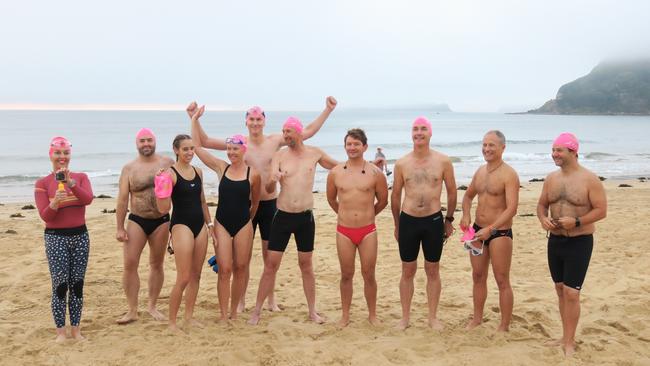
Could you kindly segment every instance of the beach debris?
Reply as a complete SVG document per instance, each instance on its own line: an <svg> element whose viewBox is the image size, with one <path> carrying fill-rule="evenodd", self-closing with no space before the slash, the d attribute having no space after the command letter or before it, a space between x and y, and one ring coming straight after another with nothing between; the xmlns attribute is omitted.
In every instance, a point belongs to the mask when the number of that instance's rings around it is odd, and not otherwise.
<svg viewBox="0 0 650 366"><path fill-rule="evenodd" d="M4 232L7 234L17 234L17 231L10 229L9 229Z"/></svg>
<svg viewBox="0 0 650 366"><path fill-rule="evenodd" d="M443 206L442 208L441 206L441 211L444 212L448 211L447 210L447 208Z"/></svg>
<svg viewBox="0 0 650 366"><path fill-rule="evenodd" d="M605 181L607 178L606 177L598 176L599 180L601 181Z"/></svg>
<svg viewBox="0 0 650 366"><path fill-rule="evenodd" d="M10 217L11 218L22 218L26 217L24 216L20 213L13 213L15 214L11 214Z"/></svg>
<svg viewBox="0 0 650 366"><path fill-rule="evenodd" d="M116 213L116 209L108 210L109 209L104 209L100 212L103 213Z"/></svg>
<svg viewBox="0 0 650 366"><path fill-rule="evenodd" d="M30 204L24 206L20 209L25 210L30 210L35 209L35 206L34 206Z"/></svg>
<svg viewBox="0 0 650 366"><path fill-rule="evenodd" d="M457 191L458 190L466 191L468 188L468 187L464 185L459 185L461 186L457 187Z"/></svg>
<svg viewBox="0 0 650 366"><path fill-rule="evenodd" d="M646 178L644 177L640 177L637 179L641 182L645 182L646 180Z"/></svg>
<svg viewBox="0 0 650 366"><path fill-rule="evenodd" d="M95 197L97 198L104 199L109 198L113 198L109 195L101 194L98 196Z"/></svg>
<svg viewBox="0 0 650 366"><path fill-rule="evenodd" d="M535 215L531 213L527 213L523 214L520 214L519 217L534 217Z"/></svg>
<svg viewBox="0 0 650 366"><path fill-rule="evenodd" d="M530 182L544 182L545 179L543 178L533 178L528 181Z"/></svg>
<svg viewBox="0 0 650 366"><path fill-rule="evenodd" d="M217 207L218 205L218 204L212 201L210 201L205 204L209 207Z"/></svg>
<svg viewBox="0 0 650 366"><path fill-rule="evenodd" d="M628 187L632 187L631 185L627 184L619 184L618 188L619 187L624 187L624 188Z"/></svg>
<svg viewBox="0 0 650 366"><path fill-rule="evenodd" d="M317 190L313 190L312 193L319 193L319 191Z"/></svg>

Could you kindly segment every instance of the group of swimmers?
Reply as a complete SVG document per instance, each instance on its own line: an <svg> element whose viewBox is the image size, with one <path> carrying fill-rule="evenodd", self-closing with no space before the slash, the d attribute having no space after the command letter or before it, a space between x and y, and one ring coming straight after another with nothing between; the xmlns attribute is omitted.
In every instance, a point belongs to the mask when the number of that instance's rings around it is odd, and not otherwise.
<svg viewBox="0 0 650 366"><path fill-rule="evenodd" d="M150 267L148 312L155 320L168 320L170 330L179 331L177 316L184 293L186 326L199 325L192 317L209 240L211 236L218 266L218 294L221 322L236 318L244 309L254 234L260 230L264 266L249 324L258 324L265 300L270 311L280 310L274 295L275 278L292 233L295 239L309 319L320 324L326 320L316 309L314 272L312 264L315 236L312 187L317 164L330 171L327 180L327 201L337 215L336 242L340 266L341 328L349 325L356 257L359 253L369 323L377 324L375 271L378 245L375 218L388 204L388 187L384 169L363 159L368 146L365 131L355 128L348 130L343 140L348 160L339 163L319 148L303 143L317 133L338 103L333 97L327 97L324 111L306 127L296 117L288 117L280 134L263 134L266 116L262 108L254 107L245 112L248 136L236 135L226 138L210 138L199 123L206 107L191 103L186 110L191 120L191 135L178 134L172 143L176 161L156 153L156 137L152 131L143 127L135 136L138 157L124 166L120 177L116 211L117 226L116 239L123 243L124 272L123 285L129 310L116 322L124 324L138 320L139 262L143 248L148 242ZM425 117L417 117L410 128L414 150L396 161L390 203L402 266L399 288L402 311L399 329L410 327L410 311L419 251L423 248L429 327L442 330L443 326L436 316L441 290L439 263L445 241L454 233L457 190L451 158L429 147L433 127ZM578 141L573 134L563 133L553 142L552 157L559 169L545 179L536 214L548 234L548 261L558 298L564 334L556 343L569 355L575 351L575 333L580 311L579 296L590 259L593 242L594 223L606 216L606 198L600 179L578 163ZM468 330L481 325L487 293L487 279L490 262L499 291L500 322L496 331L508 331L512 317L513 295L509 277L513 242L512 222L518 208L519 179L515 170L502 160L507 140L499 130L490 130L483 137L482 152L486 163L476 171L462 201L461 228L472 267L474 313L467 325ZM66 299L71 312L72 338L83 339L79 327L83 297L82 293L89 246L83 208L92 201L92 190L87 175L68 171L71 144L59 136L51 141L50 152L53 172L36 183L35 198L45 225L45 245L52 278L52 309L59 341L66 339L65 321ZM213 222L204 197L202 170L191 165L194 154L220 177L217 211ZM156 308L164 278L163 265L165 249L174 253L177 274L170 296L168 318ZM207 149L226 150L228 162L212 155ZM446 211L441 204L443 183L447 197ZM470 210L475 196L478 201L473 221Z"/></svg>

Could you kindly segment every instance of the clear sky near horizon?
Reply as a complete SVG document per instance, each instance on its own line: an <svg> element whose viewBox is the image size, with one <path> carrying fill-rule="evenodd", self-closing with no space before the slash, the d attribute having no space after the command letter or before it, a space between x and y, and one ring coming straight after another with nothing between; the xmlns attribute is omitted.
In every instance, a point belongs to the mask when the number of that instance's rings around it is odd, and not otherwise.
<svg viewBox="0 0 650 366"><path fill-rule="evenodd" d="M268 109L321 109L326 95L336 95L342 107L406 106L446 102L454 111L515 111L539 106L553 97L561 85L586 74L602 60L650 57L650 1L645 0L445 1L332 0L328 1L155 1L151 0L95 2L91 1L4 1L0 2L0 106L23 105L183 105L195 99L211 108L241 108L258 103Z"/></svg>

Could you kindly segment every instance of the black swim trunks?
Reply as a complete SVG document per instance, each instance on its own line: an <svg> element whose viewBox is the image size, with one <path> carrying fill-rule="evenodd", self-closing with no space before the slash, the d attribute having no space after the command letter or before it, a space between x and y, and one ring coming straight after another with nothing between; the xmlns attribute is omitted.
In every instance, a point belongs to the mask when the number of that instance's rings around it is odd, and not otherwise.
<svg viewBox="0 0 650 366"><path fill-rule="evenodd" d="M298 252L312 252L314 247L315 229L315 225L312 211L308 210L298 213L293 213L285 212L281 210L277 210L272 223L268 246L269 250L284 252L288 244L291 234L293 234L297 245Z"/></svg>
<svg viewBox="0 0 650 366"><path fill-rule="evenodd" d="M417 260L421 245L424 254L425 260L431 262L439 262L442 253L444 238L444 222L442 213L440 211L429 216L423 217L417 217L411 216L403 212L400 213L398 238L398 242L401 260L404 262L411 262Z"/></svg>
<svg viewBox="0 0 650 366"><path fill-rule="evenodd" d="M500 237L508 237L512 239L513 239L513 233L511 228L508 229L496 230L496 234L492 235L486 240L482 243L485 245L489 245L490 242L494 239ZM477 232L481 230L483 228L474 223L473 225L473 229Z"/></svg>
<svg viewBox="0 0 650 366"><path fill-rule="evenodd" d="M548 262L551 275L554 283L562 283L566 286L580 290L584 281L589 264L593 248L593 234L569 237L550 234L548 241Z"/></svg>
<svg viewBox="0 0 650 366"><path fill-rule="evenodd" d="M132 221L140 226L144 232L146 236L150 236L159 226L165 223L170 221L170 217L168 213L158 218L152 219L146 218L130 213L128 217L128 220Z"/></svg>
<svg viewBox="0 0 650 366"><path fill-rule="evenodd" d="M275 199L260 201L257 209L256 214L252 221L254 232L256 231L258 224L259 226L262 240L268 241L270 236L272 222L277 209L276 203L277 199L273 198Z"/></svg>

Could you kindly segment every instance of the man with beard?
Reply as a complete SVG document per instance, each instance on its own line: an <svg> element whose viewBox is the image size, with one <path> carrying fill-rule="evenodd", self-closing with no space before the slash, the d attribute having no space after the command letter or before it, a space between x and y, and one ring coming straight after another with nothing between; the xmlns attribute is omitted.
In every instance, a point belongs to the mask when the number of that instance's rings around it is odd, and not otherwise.
<svg viewBox="0 0 650 366"><path fill-rule="evenodd" d="M291 234L293 234L297 245L299 266L302 274L303 287L308 305L310 320L319 324L325 321L315 309L315 281L312 263L312 255L314 247L315 231L315 226L313 214L313 196L312 191L317 163L326 169L330 169L339 164L318 147L303 145L303 127L300 121L294 117L289 117L283 126L283 136L288 147L275 153L271 163L271 170L272 174L265 186L267 193L274 192L279 181L281 188L277 201L277 211L273 219L269 237L268 252L258 290L256 304L249 323L254 325L259 322L261 310L264 301L274 287L275 279L285 250L288 244Z"/></svg>
<svg viewBox="0 0 650 366"><path fill-rule="evenodd" d="M537 206L537 216L543 228L548 231L548 264L557 295L563 330L562 338L550 344L561 346L566 356L571 356L575 351L575 335L580 314L580 294L589 264L593 247L593 236L596 222L605 218L607 209L606 195L602 184L597 175L580 165L578 161L578 140L573 134L563 133L553 142L552 155L554 162L560 169L551 173L546 177Z"/></svg>
<svg viewBox="0 0 650 366"><path fill-rule="evenodd" d="M363 155L368 147L365 132L356 128L348 131L344 139L344 145L348 158L347 162L338 165L330 171L327 181L327 197L329 205L337 214L337 233L336 237L337 249L341 270L340 288L342 307L342 317L338 325L343 328L350 323L350 310L352 299L356 252L359 252L362 276L364 281L364 293L368 309L368 320L373 326L378 324L376 312L377 285L375 275L378 246L375 218L387 205L388 193L386 178L380 168L366 162Z"/></svg>
<svg viewBox="0 0 650 366"><path fill-rule="evenodd" d="M129 309L125 315L117 320L117 324L125 324L138 320L138 295L140 287L140 279L138 273L140 257L146 243L148 242L150 251L149 258L150 269L148 285L149 296L148 303L148 312L155 320L162 321L167 318L156 308L156 303L164 281L164 273L163 266L165 250L169 232L169 215L160 213L157 208L154 192L154 177L160 171L173 165L173 160L155 153L156 141L155 136L151 130L144 128L136 134L136 145L139 155L136 159L126 164L123 168L120 176L116 212L117 228L116 239L123 243L123 256L124 262L123 285ZM128 219L125 230L125 221L127 209L131 209Z"/></svg>

